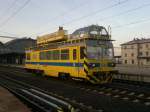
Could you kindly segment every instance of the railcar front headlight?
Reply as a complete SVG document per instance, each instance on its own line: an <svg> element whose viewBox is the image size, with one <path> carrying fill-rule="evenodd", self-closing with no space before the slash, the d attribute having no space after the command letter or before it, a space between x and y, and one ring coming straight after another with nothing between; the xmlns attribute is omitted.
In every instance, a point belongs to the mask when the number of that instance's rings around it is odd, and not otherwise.
<svg viewBox="0 0 150 112"><path fill-rule="evenodd" d="M96 64L91 64L93 63L89 64L91 68L92 68L96 67Z"/></svg>
<svg viewBox="0 0 150 112"><path fill-rule="evenodd" d="M109 63L108 66L113 67L117 66L116 65L113 61L112 63Z"/></svg>
<svg viewBox="0 0 150 112"><path fill-rule="evenodd" d="M96 65L97 64L92 64L92 67L95 67Z"/></svg>

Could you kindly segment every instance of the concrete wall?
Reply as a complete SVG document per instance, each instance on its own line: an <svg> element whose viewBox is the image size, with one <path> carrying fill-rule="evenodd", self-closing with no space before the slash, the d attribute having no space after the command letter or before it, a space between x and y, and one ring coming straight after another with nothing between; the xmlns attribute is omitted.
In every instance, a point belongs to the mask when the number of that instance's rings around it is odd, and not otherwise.
<svg viewBox="0 0 150 112"><path fill-rule="evenodd" d="M114 68L119 71L120 74L115 75L114 78L128 80L139 81L150 82L150 66L143 66L145 65L141 66L133 65L121 64L119 64Z"/></svg>

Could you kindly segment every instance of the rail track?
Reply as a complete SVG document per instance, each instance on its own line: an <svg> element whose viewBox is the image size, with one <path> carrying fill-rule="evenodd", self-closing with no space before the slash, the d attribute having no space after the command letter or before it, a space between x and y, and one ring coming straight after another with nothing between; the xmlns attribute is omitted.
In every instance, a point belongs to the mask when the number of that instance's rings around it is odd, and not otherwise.
<svg viewBox="0 0 150 112"><path fill-rule="evenodd" d="M33 86L40 88L45 91L45 89L48 93L52 92L51 93L57 96L59 96L59 98L63 98L67 101L76 102L76 104L79 104L89 109L100 111L113 112L125 111L132 112L134 111L141 112L141 111L148 112L150 111L150 89L146 87L136 86L129 84L123 83L125 84L115 82L109 85L95 86L89 84L79 83L81 82L67 81L50 78L35 77L29 73L26 73L20 69L18 70L12 69L6 72L6 70L2 69L4 70L0 71L3 75L8 77L12 79L19 80L25 83L27 83ZM41 81L43 84L38 83ZM80 106L78 105L79 106L74 106L76 107ZM55 86L57 87L52 87Z"/></svg>
<svg viewBox="0 0 150 112"><path fill-rule="evenodd" d="M75 112L75 110L73 106L65 101L64 101L61 99L59 99L49 94L47 94L43 91L42 91L39 89L18 81L5 76L1 76L0 79L1 80L0 85L6 88L11 92L21 99L23 101L31 108L32 108L33 111L40 112Z"/></svg>
<svg viewBox="0 0 150 112"><path fill-rule="evenodd" d="M32 111L41 112L100 112L102 111L97 111L93 109L87 107L81 104L77 104L76 102L66 101L68 99L65 99L62 97L52 93L52 92L45 91L41 89L36 87L19 81L14 79L7 76L0 76L0 81L1 79L0 85L6 88L11 92L14 94L26 103L28 103L26 104L34 110Z"/></svg>

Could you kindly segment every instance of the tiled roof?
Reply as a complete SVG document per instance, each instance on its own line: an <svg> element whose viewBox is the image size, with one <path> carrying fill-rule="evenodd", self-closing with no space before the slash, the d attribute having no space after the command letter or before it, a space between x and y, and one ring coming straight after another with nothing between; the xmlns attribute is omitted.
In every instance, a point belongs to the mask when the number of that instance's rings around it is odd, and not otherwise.
<svg viewBox="0 0 150 112"><path fill-rule="evenodd" d="M125 45L138 44L146 43L150 43L150 38L147 39L143 38L141 39L135 39L131 41L121 44L121 45Z"/></svg>

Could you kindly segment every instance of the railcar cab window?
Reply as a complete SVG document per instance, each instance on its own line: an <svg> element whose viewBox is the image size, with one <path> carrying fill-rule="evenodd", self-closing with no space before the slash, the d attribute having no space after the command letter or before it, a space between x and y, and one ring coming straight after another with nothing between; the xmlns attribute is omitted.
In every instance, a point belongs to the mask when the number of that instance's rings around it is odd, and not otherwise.
<svg viewBox="0 0 150 112"><path fill-rule="evenodd" d="M80 59L83 59L84 57L85 51L85 47L80 47Z"/></svg>
<svg viewBox="0 0 150 112"><path fill-rule="evenodd" d="M69 49L64 49L62 50L61 51L61 60L69 60Z"/></svg>
<svg viewBox="0 0 150 112"><path fill-rule="evenodd" d="M101 28L100 35L108 35L107 31L103 28L102 30Z"/></svg>
<svg viewBox="0 0 150 112"><path fill-rule="evenodd" d="M102 48L98 46L87 46L87 57L90 59L99 59L101 54L102 54Z"/></svg>
<svg viewBox="0 0 150 112"><path fill-rule="evenodd" d="M105 47L103 48L104 56L103 57L110 59L114 58L113 57L113 48L109 48Z"/></svg>
<svg viewBox="0 0 150 112"><path fill-rule="evenodd" d="M98 30L96 30L90 31L91 36L92 35L108 35L108 31L107 33L106 29L102 28L104 29Z"/></svg>
<svg viewBox="0 0 150 112"><path fill-rule="evenodd" d="M94 59L107 58L111 58L109 59L113 58L113 49L111 48L109 48L105 46L87 46L87 57L90 59Z"/></svg>
<svg viewBox="0 0 150 112"><path fill-rule="evenodd" d="M90 34L98 35L98 31L91 31Z"/></svg>
<svg viewBox="0 0 150 112"><path fill-rule="evenodd" d="M46 52L40 52L40 60L45 60L46 58Z"/></svg>

